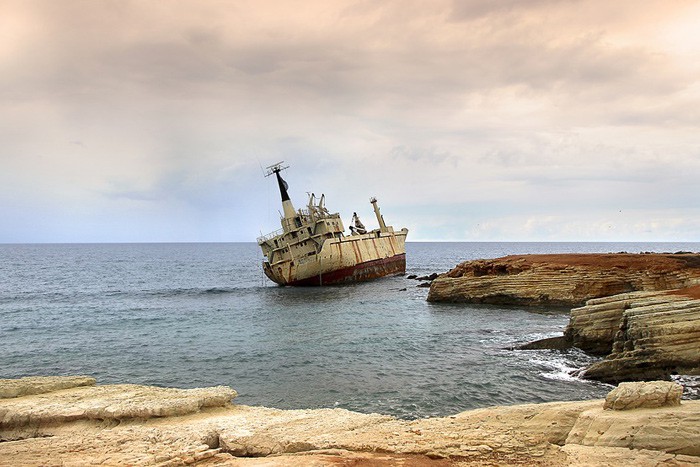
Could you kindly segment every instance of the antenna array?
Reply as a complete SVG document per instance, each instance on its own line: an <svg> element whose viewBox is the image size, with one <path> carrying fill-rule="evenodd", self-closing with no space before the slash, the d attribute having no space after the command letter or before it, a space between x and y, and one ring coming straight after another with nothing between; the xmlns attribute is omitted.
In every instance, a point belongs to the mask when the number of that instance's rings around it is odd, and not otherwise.
<svg viewBox="0 0 700 467"><path fill-rule="evenodd" d="M265 175L266 177L279 172L288 168L290 167L288 166L282 166L283 162L285 161L281 161L277 163L269 166L265 169Z"/></svg>

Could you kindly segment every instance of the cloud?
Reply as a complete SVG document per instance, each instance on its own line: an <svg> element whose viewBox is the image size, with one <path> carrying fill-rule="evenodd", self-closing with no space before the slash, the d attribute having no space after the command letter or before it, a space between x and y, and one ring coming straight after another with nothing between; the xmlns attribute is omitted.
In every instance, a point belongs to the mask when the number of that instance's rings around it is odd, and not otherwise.
<svg viewBox="0 0 700 467"><path fill-rule="evenodd" d="M692 2L648 2L643 10L634 2L540 0L492 2L483 1L389 2L354 1L283 2L179 2L102 2L26 0L4 2L0 9L0 162L0 199L32 209L67 212L96 238L109 239L110 229L101 230L99 216L112 209L136 223L128 208L141 215L139 234L156 241L163 232L188 231L181 239L251 240L270 215L267 181L260 176L260 166L286 159L295 203L304 204L305 191L327 192L330 207L351 212L370 195L377 195L387 210L403 213L394 223L417 224L410 207L453 213L452 227L432 220L416 239L478 235L469 212L478 202L494 209L480 220L482 227L519 212L558 219L562 212L594 208L589 222L604 222L606 203L631 208L677 211L698 200L689 190L699 173L696 133L700 95L697 61L680 31L690 31L688 17L700 17ZM236 236L183 228L187 221L200 223L208 215L221 220ZM13 209L17 225L32 223ZM558 224L538 222L543 234ZM668 227L669 236L693 231ZM122 228L115 240L132 235ZM537 228L531 227L527 236L537 238ZM244 214L252 225L240 227ZM601 229L587 232L594 239ZM53 238L48 224L45 239Z"/></svg>

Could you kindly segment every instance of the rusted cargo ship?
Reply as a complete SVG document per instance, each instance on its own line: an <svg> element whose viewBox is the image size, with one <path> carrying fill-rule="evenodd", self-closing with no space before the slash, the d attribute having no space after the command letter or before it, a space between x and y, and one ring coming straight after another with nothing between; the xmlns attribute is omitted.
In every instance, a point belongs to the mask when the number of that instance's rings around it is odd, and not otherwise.
<svg viewBox="0 0 700 467"><path fill-rule="evenodd" d="M267 168L266 176L275 175L281 195L283 211L281 221L282 229L258 238L257 242L266 258L263 262L263 270L267 277L279 285L302 286L316 286L368 280L392 274L405 272L405 241L408 231L405 227L398 231L386 225L377 205L376 197L370 199L379 225L378 229L367 231L357 215L353 214L354 225L350 227L351 235L345 236L343 223L338 213L331 214L326 208L324 194L318 199L311 193L306 209L295 210L288 194L287 185L280 175L281 171L287 168L278 163Z"/></svg>

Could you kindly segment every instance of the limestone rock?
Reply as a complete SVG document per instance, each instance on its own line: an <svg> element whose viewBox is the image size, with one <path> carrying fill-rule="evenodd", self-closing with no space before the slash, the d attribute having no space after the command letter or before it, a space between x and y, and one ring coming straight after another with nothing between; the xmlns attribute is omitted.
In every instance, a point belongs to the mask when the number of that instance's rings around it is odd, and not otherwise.
<svg viewBox="0 0 700 467"><path fill-rule="evenodd" d="M94 378L86 376L35 376L16 379L0 379L0 399L18 397L27 395L38 394L83 386L94 386L96 382Z"/></svg>
<svg viewBox="0 0 700 467"><path fill-rule="evenodd" d="M112 385L108 386L80 387L62 391L11 399L0 400L0 428L14 428L28 425L35 426L67 423L82 420L104 420L145 419L156 417L174 416L194 413L205 407L219 407L228 405L237 394L233 389L222 386L209 388L183 389L160 388L135 385Z"/></svg>
<svg viewBox="0 0 700 467"><path fill-rule="evenodd" d="M700 466L700 457L676 454L659 451L640 449L631 450L627 448L616 447L586 446L575 444L567 444L560 449L566 456L566 464L570 467L618 467L623 466L646 467L679 467Z"/></svg>
<svg viewBox="0 0 700 467"><path fill-rule="evenodd" d="M222 430L219 436L221 447L236 456L260 457L276 454L315 450L340 448L342 449L357 448L357 445L342 440L350 433L360 433L365 426L376 427L384 423L396 421L392 417L375 414L362 414L341 409L319 409L315 410L268 410L265 417L235 424L232 428Z"/></svg>
<svg viewBox="0 0 700 467"><path fill-rule="evenodd" d="M400 465L424 467L430 465L533 465L538 466L626 465L638 467L657 465L691 465L700 459L700 401L687 401L681 406L621 411L603 410L603 400L494 407L464 412L453 416L409 421L378 414L360 414L341 409L282 410L234 405L230 403L233 390L226 388L183 390L117 385L78 388L1 400L0 407L4 412L0 435L0 441L0 465L146 465L169 466L196 465L268 466L305 465ZM197 411L186 413L178 408L200 407ZM13 414L10 424L4 423L6 414ZM99 415L106 418L90 418L90 410ZM24 437L12 437L23 430Z"/></svg>
<svg viewBox="0 0 700 467"><path fill-rule="evenodd" d="M700 401L689 401L680 406L649 409L645 408L621 411L595 408L581 413L566 440L566 445L577 445L652 450L692 456L700 456Z"/></svg>
<svg viewBox="0 0 700 467"><path fill-rule="evenodd" d="M517 305L540 305L581 306L589 299L636 291L653 291L682 288L698 284L700 280L700 254L550 254L546 255L518 255L488 260L468 261L460 264L446 274L442 274L432 282L428 297L429 301L463 302Z"/></svg>
<svg viewBox="0 0 700 467"><path fill-rule="evenodd" d="M673 374L700 375L700 299L674 293L660 292L626 294L589 301L585 307L572 310L571 320L565 333L570 335L575 344L587 351L596 345L600 348L610 347L610 354L603 360L595 363L584 371L583 377L615 384L624 381L667 379ZM615 321L617 325L617 331L611 336ZM600 313L610 313L601 317Z"/></svg>
<svg viewBox="0 0 700 467"><path fill-rule="evenodd" d="M676 406L680 405L683 388L680 384L666 381L655 381L651 382L634 382L622 383L608 394L605 400L604 409L621 410L627 410L641 408L655 408L667 406Z"/></svg>

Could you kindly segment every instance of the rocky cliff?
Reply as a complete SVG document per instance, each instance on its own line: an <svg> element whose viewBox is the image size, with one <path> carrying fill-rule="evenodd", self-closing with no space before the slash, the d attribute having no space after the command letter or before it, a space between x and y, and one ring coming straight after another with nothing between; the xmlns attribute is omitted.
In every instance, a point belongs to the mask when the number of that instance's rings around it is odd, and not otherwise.
<svg viewBox="0 0 700 467"><path fill-rule="evenodd" d="M591 365L580 376L613 384L625 381L635 381L657 379L667 379L673 375L700 375L700 285L688 288L670 291L626 293L587 301L585 306L572 309L569 322L562 337L549 338L523 345L519 349L559 349L574 346L594 354L607 357Z"/></svg>
<svg viewBox="0 0 700 467"><path fill-rule="evenodd" d="M578 347L590 353L607 357L584 370L583 377L611 383L667 378L675 374L700 375L700 255L688 253L668 254L621 254L578 254L510 256L491 260L469 261L434 279L427 300L438 301L523 305L559 305L576 306L571 310L570 321L562 337L547 339L519 347L523 349Z"/></svg>
<svg viewBox="0 0 700 467"><path fill-rule="evenodd" d="M494 259L469 261L460 264L450 271L437 277L431 285L427 300L435 302L460 302L517 305L542 305L581 306L589 299L636 291L653 291L684 288L700 283L700 254L633 254L621 253L617 254L571 254L517 255Z"/></svg>
<svg viewBox="0 0 700 467"><path fill-rule="evenodd" d="M681 388L665 383L628 385L608 398L607 407L633 410L606 410L602 400L484 408L447 417L407 421L376 414L361 414L339 409L301 410L281 410L233 405L230 401L236 392L226 387L180 390L129 385L85 386L57 377L53 383L46 378L40 395L31 390L0 400L0 465L23 466L105 465L308 466L365 465L369 466L528 465L553 466L626 465L638 467L657 465L700 465L700 401L679 401ZM19 384L29 388L31 381L0 380L0 389ZM52 383L56 390L45 390Z"/></svg>
<svg viewBox="0 0 700 467"><path fill-rule="evenodd" d="M593 364L584 371L583 377L615 384L624 381L634 381L656 379L665 379L675 374L700 375L700 299L694 297L693 288L686 294L676 291L669 293L638 292L591 300L584 307L572 309L570 322L565 332L576 346L585 349L610 349L605 359Z"/></svg>

